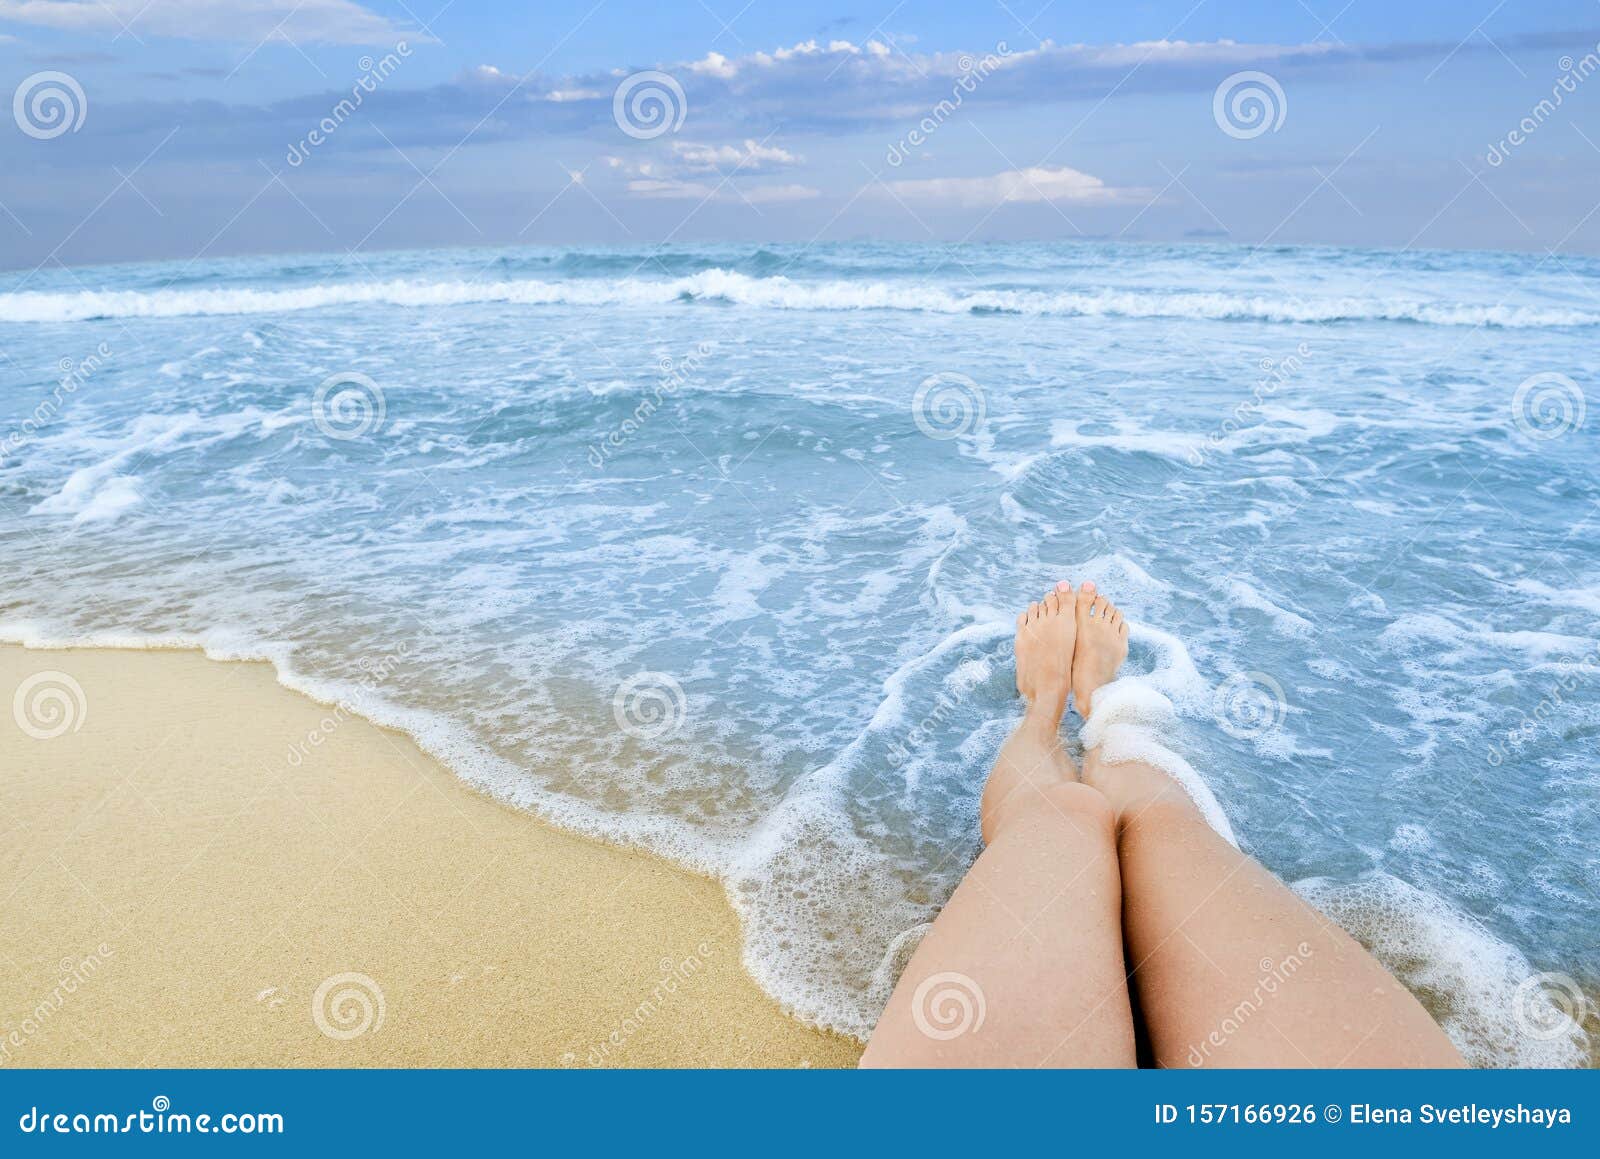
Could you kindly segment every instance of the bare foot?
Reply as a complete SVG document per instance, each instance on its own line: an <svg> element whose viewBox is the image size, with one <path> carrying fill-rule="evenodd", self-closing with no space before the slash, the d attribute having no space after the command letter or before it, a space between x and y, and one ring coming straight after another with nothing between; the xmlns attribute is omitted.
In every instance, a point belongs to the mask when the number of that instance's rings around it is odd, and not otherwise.
<svg viewBox="0 0 1600 1159"><path fill-rule="evenodd" d="M1071 670L1071 684L1078 712L1087 720L1092 710L1092 695L1103 685L1114 679L1128 652L1128 627L1120 612L1105 596L1098 594L1092 582L1085 582L1077 593L1075 612L1077 635Z"/></svg>
<svg viewBox="0 0 1600 1159"><path fill-rule="evenodd" d="M1015 646L1018 692L1028 703L1030 713L1048 714L1053 725L1058 724L1064 712L1071 687L1075 642L1079 629L1073 613L1071 584L1060 582L1055 589L1018 616Z"/></svg>

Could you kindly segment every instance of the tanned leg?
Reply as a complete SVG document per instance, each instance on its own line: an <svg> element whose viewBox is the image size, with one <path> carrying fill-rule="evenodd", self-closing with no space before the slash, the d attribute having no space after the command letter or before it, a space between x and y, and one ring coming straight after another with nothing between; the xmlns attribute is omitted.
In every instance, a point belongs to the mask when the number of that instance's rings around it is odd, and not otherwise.
<svg viewBox="0 0 1600 1159"><path fill-rule="evenodd" d="M1459 1054L1416 999L1358 944L1255 861L1227 843L1207 824L1187 793L1163 771L1142 762L1108 763L1096 747L1085 752L1083 780L1101 791L1116 816L1128 960L1155 1060L1162 1066L1301 1067L1450 1067L1462 1065ZM1097 688L1113 678L1127 651L1127 627L1116 607L1086 584L1076 600L1074 692L1080 711L1089 714Z"/></svg>
<svg viewBox="0 0 1600 1159"><path fill-rule="evenodd" d="M1114 817L1102 795L1076 781L1075 771L1059 745L1058 731L1070 688L1075 624L1070 587L1063 585L1018 617L1016 647L1019 691L1027 702L1024 719L1001 750L980 804L986 848L951 898L907 966L869 1043L861 1065L881 1067L1132 1067L1135 1063L1134 1036L1124 969Z"/></svg>

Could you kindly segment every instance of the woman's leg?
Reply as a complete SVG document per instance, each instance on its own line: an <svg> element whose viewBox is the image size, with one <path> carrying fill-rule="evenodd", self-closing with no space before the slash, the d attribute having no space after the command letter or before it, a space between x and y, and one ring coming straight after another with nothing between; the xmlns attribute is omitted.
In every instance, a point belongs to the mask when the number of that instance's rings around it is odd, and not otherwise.
<svg viewBox="0 0 1600 1159"><path fill-rule="evenodd" d="M986 848L946 905L904 972L862 1058L862 1066L897 1067L1049 1066L1126 1067L1135 1063L1134 1039L1124 967L1113 815L1102 795L1078 783L1057 737L1067 699L1075 630L1071 591L1050 594L1019 617L1016 648L1019 690L1029 703L1024 719L1002 749L983 795L981 814Z"/></svg>
<svg viewBox="0 0 1600 1159"><path fill-rule="evenodd" d="M1185 791L1164 772L1141 762L1108 763L1093 748L1084 754L1084 781L1101 791L1116 812L1128 958L1155 1060L1162 1066L1373 1067L1461 1066L1458 1053L1415 998L1357 943L1252 859L1232 847L1207 824ZM1112 678L1126 654L1126 626L1114 607L1091 591L1079 595L1074 688L1079 709L1087 716L1095 689Z"/></svg>

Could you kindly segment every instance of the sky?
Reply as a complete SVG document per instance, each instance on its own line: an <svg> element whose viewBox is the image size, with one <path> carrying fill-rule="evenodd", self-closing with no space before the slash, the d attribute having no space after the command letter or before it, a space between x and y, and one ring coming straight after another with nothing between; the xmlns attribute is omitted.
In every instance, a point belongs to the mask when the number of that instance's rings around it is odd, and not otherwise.
<svg viewBox="0 0 1600 1159"><path fill-rule="evenodd" d="M860 240L954 241L1103 239L1600 252L1600 0L1414 2L1311 0L1086 3L1063 0L782 0L597 0L526 4L445 0L0 0L0 53L14 117L0 132L0 267L18 269L119 261L450 246Z"/></svg>

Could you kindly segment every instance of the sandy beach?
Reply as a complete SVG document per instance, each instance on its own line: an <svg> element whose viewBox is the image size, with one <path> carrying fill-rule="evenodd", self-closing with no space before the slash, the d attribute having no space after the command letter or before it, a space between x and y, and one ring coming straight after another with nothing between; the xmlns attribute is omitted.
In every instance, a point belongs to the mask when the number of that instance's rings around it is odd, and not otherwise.
<svg viewBox="0 0 1600 1159"><path fill-rule="evenodd" d="M651 857L572 836L469 790L404 736L349 717L327 725L331 709L279 686L267 664L214 662L195 652L47 651L0 646L0 682L9 710L0 729L0 895L0 1066L852 1066L861 1048L855 1041L810 1029L783 1014L742 970L738 922L719 885ZM291 746L315 733L324 739L292 763Z"/></svg>

